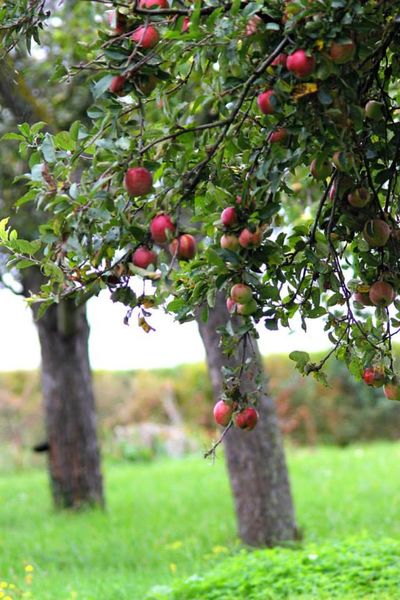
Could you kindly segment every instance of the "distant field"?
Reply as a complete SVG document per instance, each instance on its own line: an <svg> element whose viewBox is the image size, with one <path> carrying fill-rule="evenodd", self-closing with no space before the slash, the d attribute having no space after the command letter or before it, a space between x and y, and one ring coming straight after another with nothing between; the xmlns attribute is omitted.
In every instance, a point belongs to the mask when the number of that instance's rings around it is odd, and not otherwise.
<svg viewBox="0 0 400 600"><path fill-rule="evenodd" d="M201 458L194 457L179 461L160 461L148 465L108 464L105 470L108 504L107 512L83 512L79 514L56 514L51 507L45 472L37 470L0 474L0 583L16 585L21 591L5 588L10 598L28 597L32 600L142 600L153 585L167 584L176 578L204 573L229 554L238 550L232 504L222 456L213 467ZM400 444L378 444L364 447L304 449L288 452L299 524L305 536L305 543L325 546L350 537L362 544L382 538L398 538L400 534L400 478L399 474ZM31 596L21 596L22 590L31 590Z"/></svg>

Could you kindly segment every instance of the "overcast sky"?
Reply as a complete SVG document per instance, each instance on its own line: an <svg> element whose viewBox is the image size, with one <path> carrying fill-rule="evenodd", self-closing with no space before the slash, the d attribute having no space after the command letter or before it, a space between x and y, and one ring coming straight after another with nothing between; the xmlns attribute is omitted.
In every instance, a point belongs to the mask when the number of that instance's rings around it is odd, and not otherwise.
<svg viewBox="0 0 400 600"><path fill-rule="evenodd" d="M99 298L93 299L88 303L88 315L91 328L90 345L90 355L92 367L98 369L120 370L174 366L178 364L198 362L204 359L204 351L195 323L179 325L160 311L153 311L151 323L157 331L147 334L137 327L134 319L129 327L123 324L125 308L110 301L108 292L103 292ZM36 369L40 364L40 350L36 332L29 309L22 298L17 297L7 290L0 290L0 329L2 342L0 348L0 371L20 369ZM314 321L307 335L297 325L295 333L290 333L287 329L276 332L265 331L261 324L259 328L261 335L260 345L263 355L278 352L288 353L293 350L320 350L328 347L329 343L322 329L322 323Z"/></svg>

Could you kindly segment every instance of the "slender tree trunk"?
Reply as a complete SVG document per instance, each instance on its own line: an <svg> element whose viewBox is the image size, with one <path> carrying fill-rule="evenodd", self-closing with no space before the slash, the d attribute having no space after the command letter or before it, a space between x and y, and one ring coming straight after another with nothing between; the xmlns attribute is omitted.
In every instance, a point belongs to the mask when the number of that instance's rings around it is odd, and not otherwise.
<svg viewBox="0 0 400 600"><path fill-rule="evenodd" d="M37 445L43 449L48 447L49 471L54 501L58 507L77 507L87 504L103 504L103 490L95 422L95 407L88 353L88 340L89 330L84 306L79 308L70 302L64 302L51 307L37 323L40 340L42 359L42 386L48 444ZM48 113L47 107L35 98L21 73L16 70L13 61L9 57L0 61L0 103L9 109L17 122L43 120L54 130L53 115ZM29 240L41 218L37 212L25 209L24 214L18 213L19 224L18 228ZM20 272L25 295L38 290L41 280L40 273L32 268Z"/></svg>
<svg viewBox="0 0 400 600"><path fill-rule="evenodd" d="M57 305L51 306L37 322L42 358L42 387L46 426L49 448L48 454L49 470L52 492L56 506L63 508L77 508L84 505L103 504L103 488L100 467L100 459L96 433L95 406L88 352L88 343L89 329L86 317L85 307L76 307L72 301L64 301ZM23 272L25 292L38 289L40 275L32 269Z"/></svg>
<svg viewBox="0 0 400 600"><path fill-rule="evenodd" d="M258 406L260 419L255 429L249 432L232 428L224 438L224 445L231 485L233 493L238 522L239 536L246 543L253 546L270 546L283 541L296 539L296 525L286 463L273 400L264 392ZM216 399L220 395L222 384L221 368L228 363L232 365L239 364L242 358L243 348L238 348L236 355L228 360L219 346L220 336L216 330L227 323L229 316L222 293L217 298L216 306L210 313L208 322L204 323L198 317L198 325L206 350L208 367ZM256 351L251 370L254 374L263 370L263 365L254 339L253 347ZM247 381L242 386L242 391L251 391L252 387L251 382Z"/></svg>

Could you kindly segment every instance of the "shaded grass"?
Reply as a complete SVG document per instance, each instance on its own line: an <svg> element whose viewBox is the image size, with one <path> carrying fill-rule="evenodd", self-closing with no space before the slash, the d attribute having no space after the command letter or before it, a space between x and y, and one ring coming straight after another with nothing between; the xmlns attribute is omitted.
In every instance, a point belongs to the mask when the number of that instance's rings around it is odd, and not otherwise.
<svg viewBox="0 0 400 600"><path fill-rule="evenodd" d="M173 578L203 573L233 550L238 550L232 502L222 456L213 467L198 456L179 461L162 461L148 465L110 464L106 467L107 512L89 511L73 514L56 513L52 509L44 471L32 471L0 475L0 578L31 590L33 600L142 600L150 587L157 584L168 584ZM381 444L348 449L326 448L293 450L288 455L299 524L304 532L306 542L320 543L337 541L349 536L375 540L385 537L398 537L400 533L400 481L399 472L400 444ZM32 585L25 583L24 568L28 563L34 566ZM13 600L20 596L14 591L11 596Z"/></svg>

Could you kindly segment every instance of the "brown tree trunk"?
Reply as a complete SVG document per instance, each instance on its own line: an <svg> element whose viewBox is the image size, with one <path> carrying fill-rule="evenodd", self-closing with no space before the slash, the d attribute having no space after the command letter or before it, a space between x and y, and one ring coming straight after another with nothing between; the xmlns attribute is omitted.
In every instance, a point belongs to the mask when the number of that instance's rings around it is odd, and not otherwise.
<svg viewBox="0 0 400 600"><path fill-rule="evenodd" d="M257 407L260 415L260 419L255 429L249 432L232 428L224 438L225 452L238 521L239 536L246 543L253 546L270 546L280 542L296 539L296 525L285 457L273 401L265 392ZM226 325L229 317L222 294L217 297L216 307L210 311L208 322L204 323L198 318L198 325L206 350L208 367L213 387L215 398L219 397L222 385L222 375L221 370L224 365L239 365L242 358L243 348L239 347L234 357L228 359L219 346L220 336L217 332L218 328ZM252 371L261 373L263 369L262 362L254 339L253 346L256 352L252 359ZM251 390L251 381L243 384L242 391Z"/></svg>
<svg viewBox="0 0 400 600"><path fill-rule="evenodd" d="M72 301L63 301L59 304L51 306L37 322L42 358L42 387L46 429L49 447L48 456L49 470L52 492L55 504L61 508L77 508L84 505L103 504L103 490L99 451L97 441L94 398L88 352L88 343L89 329L86 317L85 307L76 307ZM40 276L34 270L30 269L23 272L24 291L37 290Z"/></svg>

